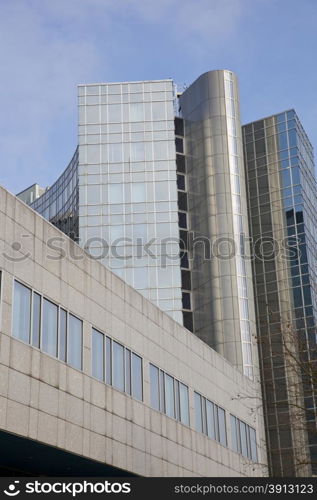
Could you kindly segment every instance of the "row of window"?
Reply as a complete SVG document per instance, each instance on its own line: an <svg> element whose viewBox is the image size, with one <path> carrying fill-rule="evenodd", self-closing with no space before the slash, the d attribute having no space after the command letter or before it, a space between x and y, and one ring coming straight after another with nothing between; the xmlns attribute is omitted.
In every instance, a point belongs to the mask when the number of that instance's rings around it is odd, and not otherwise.
<svg viewBox="0 0 317 500"><path fill-rule="evenodd" d="M188 387L152 364L150 364L150 379L151 401L151 407L164 413L168 416L176 419L186 425L189 425L189 404Z"/></svg>
<svg viewBox="0 0 317 500"><path fill-rule="evenodd" d="M82 346L83 324L81 320L64 309L43 297L15 280L14 287L13 328L13 335L23 341L30 344L59 359L66 362L77 369L82 369Z"/></svg>
<svg viewBox="0 0 317 500"><path fill-rule="evenodd" d="M83 348L83 321L61 307L17 281L14 281L13 327L13 336L27 343L32 345L78 369L83 370L82 358ZM141 357L121 344L99 331L92 328L92 376L143 402L143 361ZM150 399L151 407L179 421L185 425L190 425L189 407L189 387L154 365L150 363ZM227 434L225 410L199 394L195 391L195 422L196 430L205 434L227 447ZM231 416L232 434L232 449L254 461L257 459L255 430L235 417Z"/></svg>
<svg viewBox="0 0 317 500"><path fill-rule="evenodd" d="M141 401L143 400L143 388L142 383L143 377L142 358L127 348L97 330L92 329L92 375L97 378L128 394Z"/></svg>

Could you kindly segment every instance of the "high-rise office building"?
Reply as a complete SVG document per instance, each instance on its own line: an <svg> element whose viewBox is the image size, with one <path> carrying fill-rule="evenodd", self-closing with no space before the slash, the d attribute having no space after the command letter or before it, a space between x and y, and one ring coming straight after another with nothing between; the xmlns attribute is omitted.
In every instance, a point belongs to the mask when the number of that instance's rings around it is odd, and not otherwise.
<svg viewBox="0 0 317 500"><path fill-rule="evenodd" d="M255 191L252 187L252 162L257 161L256 167L260 173L273 159L294 162L292 141L298 141L300 158L307 163L307 181L302 183L302 191L296 186L286 186L285 197L297 205L300 196L308 198L304 209L313 213L314 180L312 170L312 153L305 145L307 141L295 115L284 114L290 121L267 119L268 147L270 152L264 149L261 127L255 124L244 127L246 165L245 169L237 78L230 70L206 72L180 94L172 80L92 84L78 86L79 126L78 147L70 164L54 185L30 205L124 280L223 356L251 380L258 375L258 343L264 339L262 319L266 299L280 302L289 322L293 292L285 266L273 276L272 262L265 264L266 278L260 278L259 264L252 264L248 254L249 222L252 227L252 237L256 238L274 230L281 237L285 227L283 199L274 197L281 188L280 173L268 174L272 195L264 194L264 173ZM291 428L292 410L290 403L285 408L283 396L281 408L275 406L274 417L266 410L267 438L271 444L271 472L277 475L308 475L310 468L306 424ZM263 394L267 402L271 397L277 402L288 375L277 362L270 344L260 349ZM310 268L301 267L301 275L292 276L295 291L294 300L308 300L308 285L313 303L314 298L311 274L314 258L311 254ZM279 204L279 212L270 223L264 211L260 226L254 226L255 219L248 220L248 211L259 217L253 208L255 196L260 205ZM313 304L305 304L304 316L297 319L305 322L305 334L313 336ZM313 248L313 230L309 229L301 233L301 249ZM268 309L264 320L277 335L279 320L267 319ZM302 388L297 395L311 407L315 405ZM281 151L271 137L275 135L288 148ZM298 169L293 162L287 173L294 180ZM261 300L262 279L268 280L265 299ZM285 124L293 121L297 126L287 134ZM302 383L302 376L292 382L299 388ZM312 354L311 345L308 341L306 353ZM268 388L274 378L274 388ZM257 300L255 310L254 287ZM281 294L275 293L278 286Z"/></svg>
<svg viewBox="0 0 317 500"><path fill-rule="evenodd" d="M291 110L243 126L249 204L250 226L254 247L253 256L254 283L256 295L257 319L269 458L271 470L275 475L296 475L296 469L306 462L311 463L316 471L317 460L316 397L316 329L317 311L316 292L317 288L316 261L317 242L316 238L317 192L312 147L295 112ZM307 425L302 412L306 412Z"/></svg>

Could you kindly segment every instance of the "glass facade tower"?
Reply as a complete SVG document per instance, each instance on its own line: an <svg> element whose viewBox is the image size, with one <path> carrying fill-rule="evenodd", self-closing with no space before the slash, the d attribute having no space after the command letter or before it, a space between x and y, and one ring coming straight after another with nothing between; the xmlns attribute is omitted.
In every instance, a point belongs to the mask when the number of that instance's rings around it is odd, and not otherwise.
<svg viewBox="0 0 317 500"><path fill-rule="evenodd" d="M292 110L243 126L249 204L250 226L254 248L253 270L256 300L260 355L269 457L272 474L279 476L309 475L308 467L312 464L314 470L317 464L316 395L316 330L317 307L316 300L316 261L317 241L316 236L317 194L312 147L295 112Z"/></svg>

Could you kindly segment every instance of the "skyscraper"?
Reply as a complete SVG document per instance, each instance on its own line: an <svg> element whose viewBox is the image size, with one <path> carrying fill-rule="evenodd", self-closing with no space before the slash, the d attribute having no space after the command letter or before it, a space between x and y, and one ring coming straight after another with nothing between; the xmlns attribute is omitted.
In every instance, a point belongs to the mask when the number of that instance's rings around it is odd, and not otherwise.
<svg viewBox="0 0 317 500"><path fill-rule="evenodd" d="M229 70L206 72L181 93L172 80L91 84L78 86L79 114L78 147L69 165L53 186L30 205L124 280L223 356L251 380L258 375L258 349L260 354L262 386L266 407L266 424L270 455L271 472L276 475L308 475L314 451L315 401L311 380L286 363L285 331L294 333L304 347L300 350L294 342L288 342L290 358L294 353L311 362L316 340L316 266L316 239L313 222L316 217L316 187L311 146L295 113L291 111L247 125L241 129L237 77ZM274 252L270 259L253 259L249 252L250 235L252 252L257 254L263 238L273 239L284 252ZM291 401L294 390L297 401L297 411ZM312 431L308 438L306 419ZM301 412L306 405L306 418Z"/></svg>
<svg viewBox="0 0 317 500"><path fill-rule="evenodd" d="M316 324L317 314L316 291L316 244L317 194L312 147L295 112L291 110L243 126L251 232L254 246L253 272L256 297L257 319L268 446L271 470L276 475L292 475L307 462L312 463L315 471L317 462L316 435L316 377ZM310 453L305 453L308 444ZM306 414L307 425L305 421L304 410ZM309 432L307 437L306 426Z"/></svg>

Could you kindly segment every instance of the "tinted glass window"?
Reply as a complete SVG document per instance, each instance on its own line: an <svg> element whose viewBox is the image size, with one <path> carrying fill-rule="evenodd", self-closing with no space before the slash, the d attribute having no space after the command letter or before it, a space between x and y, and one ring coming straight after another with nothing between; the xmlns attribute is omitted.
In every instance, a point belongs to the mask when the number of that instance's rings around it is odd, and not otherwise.
<svg viewBox="0 0 317 500"><path fill-rule="evenodd" d="M60 321L59 342L59 357L62 361L66 361L67 357L67 313L64 309L60 309Z"/></svg>
<svg viewBox="0 0 317 500"><path fill-rule="evenodd" d="M45 299L43 301L43 316L42 337L42 341L41 343L43 351L53 356L57 356L57 337L58 315L58 308L55 304Z"/></svg>
<svg viewBox="0 0 317 500"><path fill-rule="evenodd" d="M104 380L104 335L97 331L93 329L92 332L92 375L100 380Z"/></svg>
<svg viewBox="0 0 317 500"><path fill-rule="evenodd" d="M13 335L18 338L25 342L29 343L30 337L31 315L31 290L28 288L17 282L14 282L14 302L13 325Z"/></svg>
<svg viewBox="0 0 317 500"><path fill-rule="evenodd" d="M161 409L160 408L159 395L159 372L158 368L150 364L150 381L151 403L151 407L157 410Z"/></svg>
<svg viewBox="0 0 317 500"><path fill-rule="evenodd" d="M197 431L202 432L203 428L202 427L202 412L201 401L201 397L199 394L195 393L194 392L195 404L195 427Z"/></svg>
<svg viewBox="0 0 317 500"><path fill-rule="evenodd" d="M165 375L165 384L166 404L166 414L171 417L175 418L175 406L174 385L174 379L170 376L166 374Z"/></svg>
<svg viewBox="0 0 317 500"><path fill-rule="evenodd" d="M68 344L68 363L74 367L82 370L82 321L69 313L69 321Z"/></svg>
<svg viewBox="0 0 317 500"><path fill-rule="evenodd" d="M124 350L123 346L114 341L113 342L113 386L122 391L124 391Z"/></svg>
<svg viewBox="0 0 317 500"><path fill-rule="evenodd" d="M142 372L142 361L141 357L137 356L136 354L132 353L132 370L131 368L132 376L132 396L141 401L143 400L142 381L143 377Z"/></svg>
<svg viewBox="0 0 317 500"><path fill-rule="evenodd" d="M41 318L41 296L36 293L33 293L33 312L32 333L32 345L39 348L40 346L40 340Z"/></svg>

